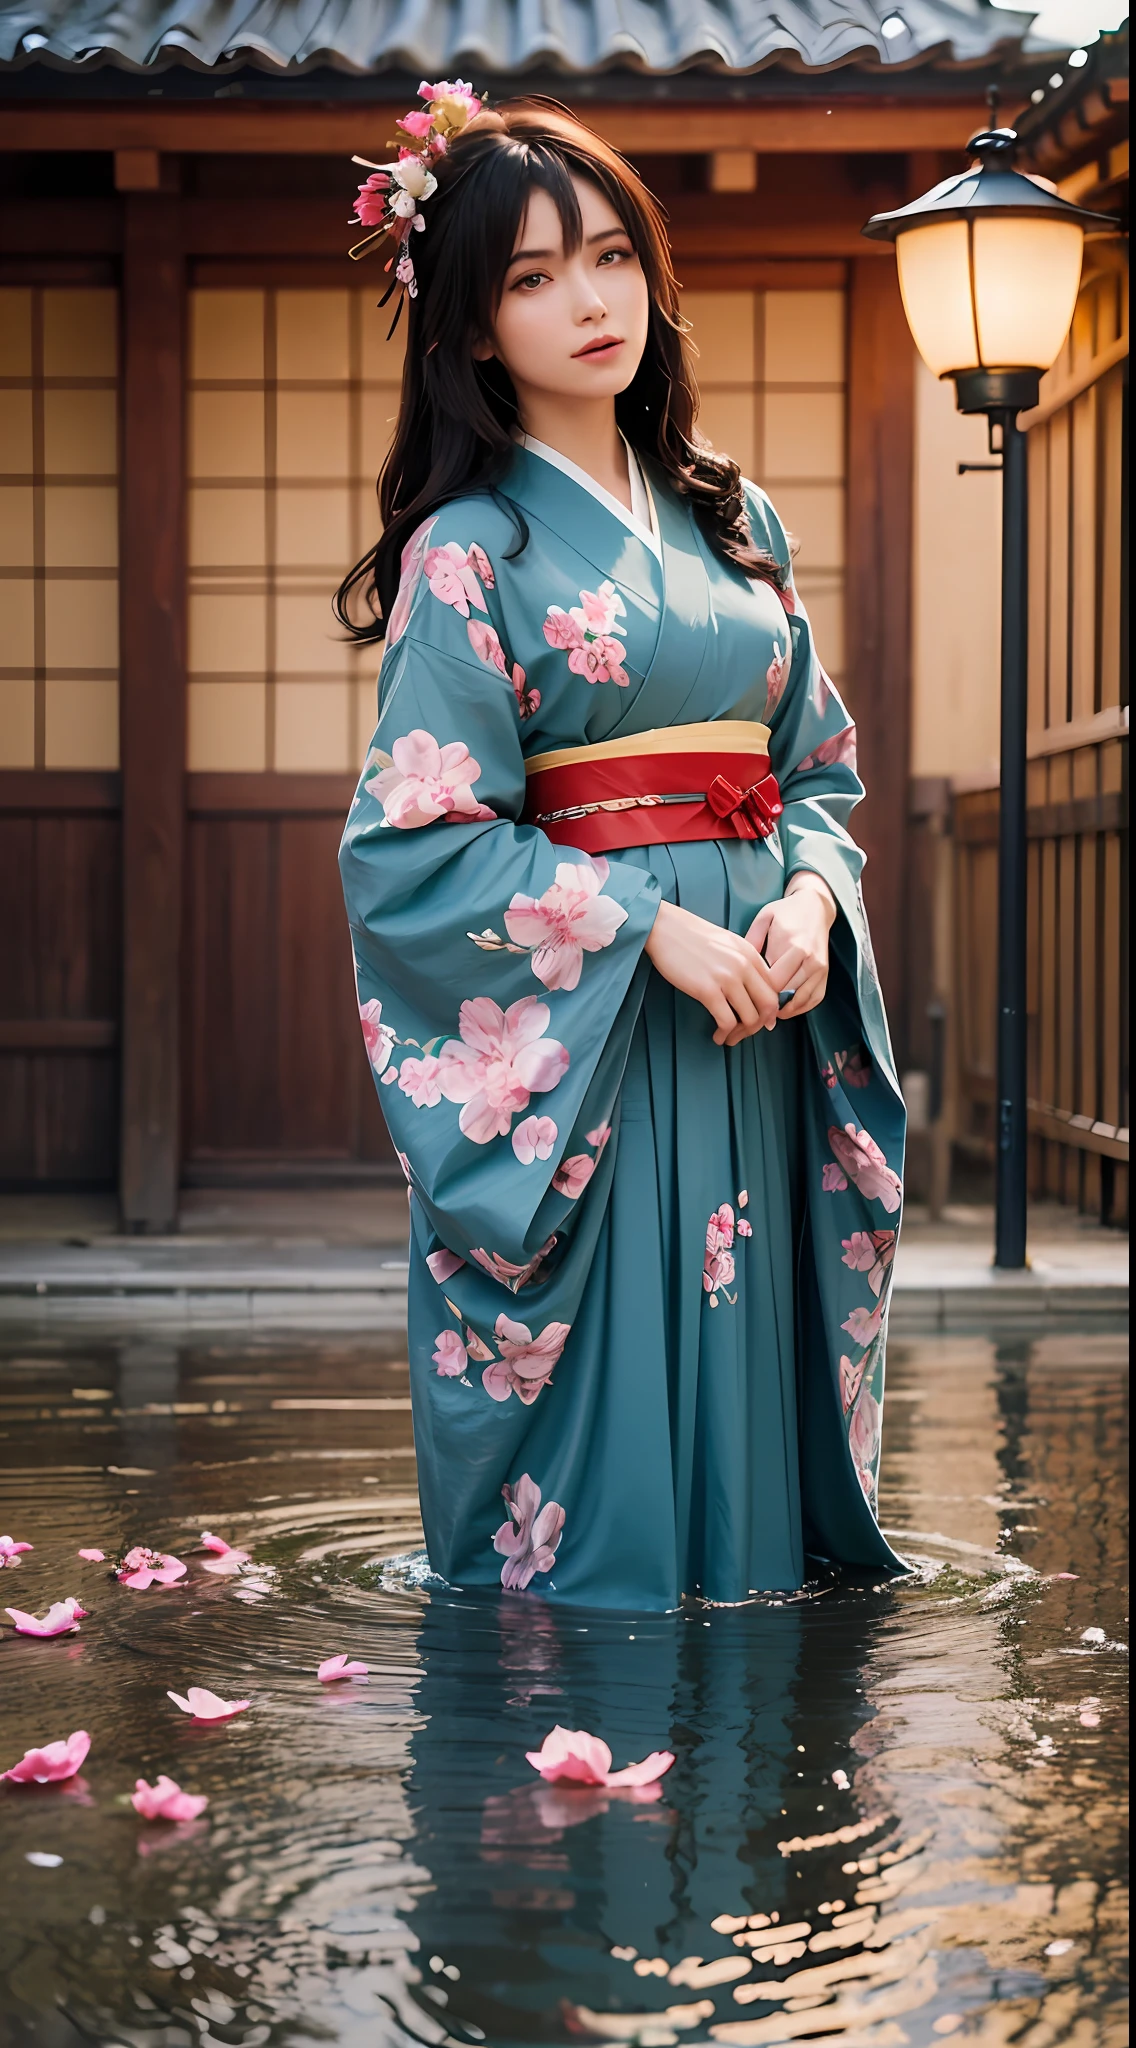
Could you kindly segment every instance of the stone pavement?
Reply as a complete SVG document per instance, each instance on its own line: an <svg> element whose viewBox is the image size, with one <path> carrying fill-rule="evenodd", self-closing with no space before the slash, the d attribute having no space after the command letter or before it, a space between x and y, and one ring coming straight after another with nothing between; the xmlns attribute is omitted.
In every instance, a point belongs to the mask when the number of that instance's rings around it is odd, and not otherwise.
<svg viewBox="0 0 1136 2048"><path fill-rule="evenodd" d="M189 1190L184 1193L179 1233L166 1239L120 1236L112 1196L0 1196L0 1324L39 1325L82 1321L209 1325L243 1324L399 1328L405 1319L407 1201L402 1187L354 1187L317 1190ZM896 1263L890 1327L895 1335L1007 1325L1037 1327L1125 1318L1128 1306L1128 1239L1057 1205L1040 1205L1031 1213L1030 1266L1024 1273L997 1273L991 1263L993 1216L989 1208L954 1206L935 1222L909 1204Z"/></svg>

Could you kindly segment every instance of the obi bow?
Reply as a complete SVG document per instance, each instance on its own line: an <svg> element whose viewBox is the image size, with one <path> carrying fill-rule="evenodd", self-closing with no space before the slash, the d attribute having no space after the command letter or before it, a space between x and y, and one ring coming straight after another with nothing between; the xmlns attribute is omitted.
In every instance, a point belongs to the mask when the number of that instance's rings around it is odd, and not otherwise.
<svg viewBox="0 0 1136 2048"><path fill-rule="evenodd" d="M768 837L783 809L776 777L772 772L743 790L720 774L716 776L706 792L706 800L719 818L731 820L737 836L748 839Z"/></svg>

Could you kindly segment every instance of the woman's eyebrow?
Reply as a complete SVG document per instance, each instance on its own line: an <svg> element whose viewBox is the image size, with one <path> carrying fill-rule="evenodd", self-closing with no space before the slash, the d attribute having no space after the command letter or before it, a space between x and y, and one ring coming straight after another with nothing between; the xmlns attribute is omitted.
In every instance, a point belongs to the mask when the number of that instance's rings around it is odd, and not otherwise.
<svg viewBox="0 0 1136 2048"><path fill-rule="evenodd" d="M516 251L510 259L510 266L520 261L550 260L564 252L547 249L533 249ZM587 238L585 246L589 246L619 234L627 235L628 231L620 223L612 227L601 230Z"/></svg>

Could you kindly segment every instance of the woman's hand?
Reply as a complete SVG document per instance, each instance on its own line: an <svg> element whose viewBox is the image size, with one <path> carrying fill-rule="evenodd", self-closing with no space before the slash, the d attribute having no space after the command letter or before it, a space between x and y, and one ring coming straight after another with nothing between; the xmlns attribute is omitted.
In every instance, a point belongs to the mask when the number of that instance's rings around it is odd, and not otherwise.
<svg viewBox="0 0 1136 2048"><path fill-rule="evenodd" d="M804 869L791 876L784 896L762 908L746 935L752 946L765 952L772 984L777 990L794 989L793 1000L778 1011L781 1019L797 1018L818 1005L824 997L828 980L829 931L836 915L836 901L821 877Z"/></svg>
<svg viewBox="0 0 1136 2048"><path fill-rule="evenodd" d="M704 1005L715 1021L714 1043L732 1046L763 1028L772 1028L777 1020L777 983L754 943L678 906L662 902L645 949L655 968L668 982Z"/></svg>

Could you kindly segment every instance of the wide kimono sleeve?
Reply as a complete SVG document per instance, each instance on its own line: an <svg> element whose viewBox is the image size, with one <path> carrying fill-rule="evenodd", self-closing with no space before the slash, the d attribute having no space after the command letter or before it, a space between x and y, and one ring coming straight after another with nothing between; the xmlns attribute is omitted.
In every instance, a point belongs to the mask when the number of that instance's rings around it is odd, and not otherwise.
<svg viewBox="0 0 1136 2048"><path fill-rule="evenodd" d="M487 496L448 505L409 542L379 678L379 723L342 839L340 866L352 937L361 1023L386 1120L421 1212L414 1234L439 1280L471 1257L513 1290L534 1272L601 1153L648 967L643 949L657 912L660 890L649 872L553 845L539 829L520 822L525 792L522 721L536 706L510 650L510 619L525 602L524 557L511 516Z"/></svg>
<svg viewBox="0 0 1136 2048"><path fill-rule="evenodd" d="M782 565L791 657L771 680L765 719L771 730L770 757L785 808L778 824L786 881L797 871L812 870L827 883L838 908L830 936L830 972L825 998L805 1016L812 1053L802 1108L806 1182L805 1249L799 1275L803 1405L802 1466L813 1550L873 1568L898 1564L876 1523L888 1305L902 1212L906 1117L861 887L865 856L848 829L853 810L866 793L856 770L856 726L818 656L810 622L793 583L788 537L767 497L749 486L750 529Z"/></svg>

